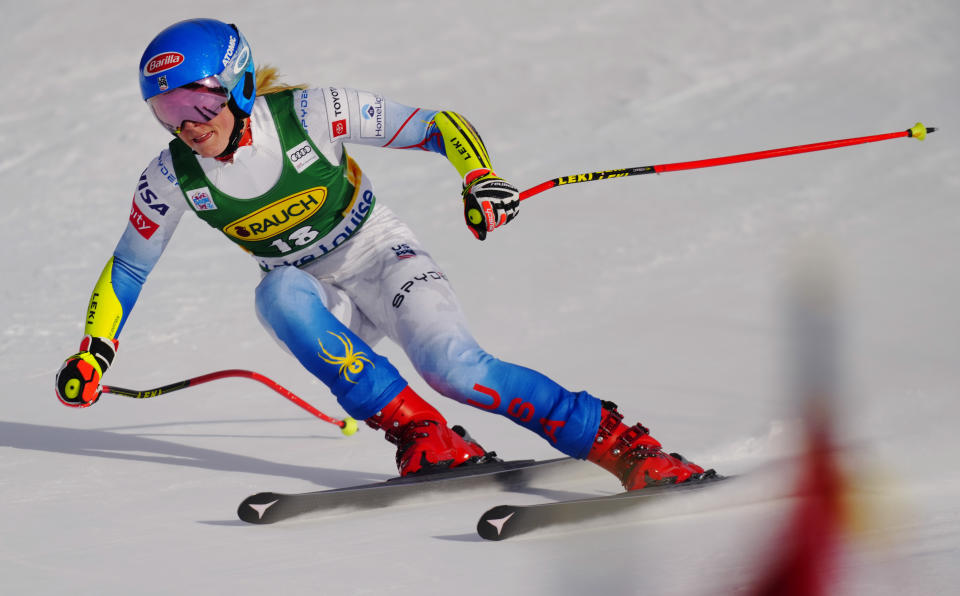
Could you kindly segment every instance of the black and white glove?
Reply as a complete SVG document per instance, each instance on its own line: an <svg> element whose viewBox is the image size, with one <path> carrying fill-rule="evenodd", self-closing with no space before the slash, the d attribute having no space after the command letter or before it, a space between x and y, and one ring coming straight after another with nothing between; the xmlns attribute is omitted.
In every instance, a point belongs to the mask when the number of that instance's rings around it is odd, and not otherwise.
<svg viewBox="0 0 960 596"><path fill-rule="evenodd" d="M470 171L465 178L463 194L465 223L478 240L484 240L488 233L514 219L518 213L520 201L518 189L488 169Z"/></svg>

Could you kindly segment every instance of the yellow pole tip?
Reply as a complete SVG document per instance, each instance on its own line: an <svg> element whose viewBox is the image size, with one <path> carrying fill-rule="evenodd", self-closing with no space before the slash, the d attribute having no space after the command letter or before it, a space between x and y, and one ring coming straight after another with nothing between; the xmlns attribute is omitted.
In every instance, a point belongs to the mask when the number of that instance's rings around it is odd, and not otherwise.
<svg viewBox="0 0 960 596"><path fill-rule="evenodd" d="M358 423L354 418L350 417L346 417L343 421L344 424L341 430L342 434L346 436L350 436L354 434L358 431Z"/></svg>
<svg viewBox="0 0 960 596"><path fill-rule="evenodd" d="M928 130L921 122L917 122L913 127L909 129L912 137L922 141L926 138ZM936 129L931 129L930 133L931 132Z"/></svg>

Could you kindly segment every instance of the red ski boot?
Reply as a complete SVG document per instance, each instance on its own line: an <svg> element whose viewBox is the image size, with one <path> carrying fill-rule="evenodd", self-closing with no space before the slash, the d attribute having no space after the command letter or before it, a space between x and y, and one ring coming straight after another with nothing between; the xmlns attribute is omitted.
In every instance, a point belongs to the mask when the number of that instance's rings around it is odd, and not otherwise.
<svg viewBox="0 0 960 596"><path fill-rule="evenodd" d="M425 401L408 386L377 414L365 421L372 428L385 430L386 439L397 446L396 463L401 476L442 472L458 466L498 461L494 452L487 452L467 434L462 427L456 426L449 428L446 421L438 411Z"/></svg>
<svg viewBox="0 0 960 596"><path fill-rule="evenodd" d="M603 406L603 416L595 442L587 458L617 476L626 490L635 490L650 486L678 483L715 477L717 473L712 469L706 471L676 453L666 453L662 451L661 444L650 435L648 429L639 423L629 428L622 423L623 416L618 412L616 404L604 401Z"/></svg>

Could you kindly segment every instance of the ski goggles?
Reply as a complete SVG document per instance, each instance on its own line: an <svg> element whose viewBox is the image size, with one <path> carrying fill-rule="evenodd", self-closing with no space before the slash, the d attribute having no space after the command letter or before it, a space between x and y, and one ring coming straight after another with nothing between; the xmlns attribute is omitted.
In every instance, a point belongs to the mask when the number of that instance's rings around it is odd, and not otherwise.
<svg viewBox="0 0 960 596"><path fill-rule="evenodd" d="M157 120L174 135L179 134L185 121L206 122L217 116L229 102L229 91L222 84L218 76L211 76L152 97L147 100Z"/></svg>

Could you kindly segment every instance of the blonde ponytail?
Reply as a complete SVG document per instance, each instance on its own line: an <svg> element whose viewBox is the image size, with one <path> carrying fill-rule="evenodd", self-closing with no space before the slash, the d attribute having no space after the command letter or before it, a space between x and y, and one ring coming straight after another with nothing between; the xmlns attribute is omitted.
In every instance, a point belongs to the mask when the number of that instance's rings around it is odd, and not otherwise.
<svg viewBox="0 0 960 596"><path fill-rule="evenodd" d="M304 84L290 85L283 83L277 70L274 66L268 64L256 67L256 94L259 96L271 94L292 89L303 89L310 86Z"/></svg>

